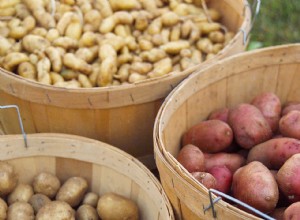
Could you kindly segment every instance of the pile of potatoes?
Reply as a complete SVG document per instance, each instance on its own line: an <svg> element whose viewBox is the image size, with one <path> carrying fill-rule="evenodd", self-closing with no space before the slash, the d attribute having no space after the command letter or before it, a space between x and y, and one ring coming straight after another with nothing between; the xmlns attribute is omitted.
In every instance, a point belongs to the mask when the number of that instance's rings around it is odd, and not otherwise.
<svg viewBox="0 0 300 220"><path fill-rule="evenodd" d="M205 0L128 0L124 1L114 0L13 0L8 1L0 0L0 67L26 78L43 84L71 88L88 88L127 84L162 76L174 72L180 72L215 56L233 38L234 33L228 31L220 22L221 16L219 12L206 6Z"/></svg>
<svg viewBox="0 0 300 220"><path fill-rule="evenodd" d="M290 102L283 105L276 93L266 92L258 95L252 99L250 103L241 103L231 108L221 108L211 112L206 120L197 123L186 131L182 137L182 146L176 158L195 179L208 188L213 188L228 194L277 219L300 219L300 102ZM248 209L240 208L250 212Z"/></svg>
<svg viewBox="0 0 300 220"><path fill-rule="evenodd" d="M31 184L19 183L17 175L13 167L8 163L1 161L0 164L0 220L14 220L18 219L23 220L97 220L101 219L106 220L122 219L135 220L139 220L139 210L137 204L130 199L112 192L106 193L100 196L96 193L89 191L88 183L84 178L76 176L68 178L63 184L54 174L46 172L42 172L36 175Z"/></svg>

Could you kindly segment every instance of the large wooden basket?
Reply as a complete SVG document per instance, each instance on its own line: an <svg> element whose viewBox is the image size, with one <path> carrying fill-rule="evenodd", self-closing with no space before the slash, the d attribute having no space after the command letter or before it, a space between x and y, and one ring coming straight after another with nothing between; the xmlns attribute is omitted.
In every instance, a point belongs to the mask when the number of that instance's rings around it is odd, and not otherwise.
<svg viewBox="0 0 300 220"><path fill-rule="evenodd" d="M230 57L218 62L191 75L173 90L166 99L159 112L155 122L154 133L154 146L157 166L159 171L162 185L170 200L174 209L177 219L214 219L212 213L211 209L205 212L203 207L208 207L210 203L207 189L196 182L188 172L175 159L180 149L180 141L184 132L193 125L207 118L211 111L223 107L231 107L239 103L248 102L257 94L268 91L277 94L283 104L289 101L300 101L300 44L295 44L267 48ZM259 219L253 215L248 214L223 201L218 201L215 206L215 210L217 215L217 219L227 220L250 219Z"/></svg>
<svg viewBox="0 0 300 220"><path fill-rule="evenodd" d="M221 13L223 18L222 23L236 34L229 44L214 58L178 74L173 74L160 78L145 81L137 84L114 87L109 87L85 89L70 89L48 86L33 82L6 71L0 68L0 105L9 105L14 104L18 105L22 113L24 126L27 133L53 132L74 134L100 140L118 147L143 161L149 167L155 165L153 158L153 146L152 137L154 121L159 108L163 100L167 95L179 82L190 74L196 69L236 53L244 51L246 45L246 41L251 28L251 8L246 0L211 0L209 6L218 9ZM19 133L19 127L14 112L9 112L4 116L0 116L0 127L7 134L12 134Z"/></svg>
<svg viewBox="0 0 300 220"><path fill-rule="evenodd" d="M27 135L27 148L25 147L24 140L22 135L0 135L0 147L1 149L0 160L5 161L14 166L15 170L18 175L19 182L31 184L34 176L41 172L46 171L56 175L62 182L72 176L79 176L83 177L88 181L90 190L101 195L108 192L114 192L132 199L138 204L141 215L140 220L174 220L172 208L159 182L149 170L138 160L119 149L104 143L91 139L73 135L58 134L50 133Z"/></svg>

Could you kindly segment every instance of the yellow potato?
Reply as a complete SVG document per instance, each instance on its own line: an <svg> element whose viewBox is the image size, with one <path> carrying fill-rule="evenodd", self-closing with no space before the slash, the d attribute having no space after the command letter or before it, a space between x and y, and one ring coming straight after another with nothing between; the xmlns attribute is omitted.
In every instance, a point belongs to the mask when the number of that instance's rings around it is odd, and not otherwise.
<svg viewBox="0 0 300 220"><path fill-rule="evenodd" d="M14 203L8 207L7 218L7 220L14 220L18 219L27 220L34 220L34 211L32 207L29 203L25 202L16 202Z"/></svg>
<svg viewBox="0 0 300 220"><path fill-rule="evenodd" d="M96 207L97 205L97 203L99 198L98 194L97 194L93 192L89 192L87 193L86 193L83 199L82 204L91 205L89 206Z"/></svg>
<svg viewBox="0 0 300 220"><path fill-rule="evenodd" d="M35 193L38 193L43 194L50 198L54 198L59 189L61 185L60 180L53 174L46 172L42 172L40 173L34 177L32 185L33 185L33 189Z"/></svg>
<svg viewBox="0 0 300 220"><path fill-rule="evenodd" d="M31 206L33 207L34 211L34 212L36 215L39 210L41 208L46 204L52 201L46 196L47 195L36 193L38 194L35 194L31 197L29 201L28 201Z"/></svg>
<svg viewBox="0 0 300 220"><path fill-rule="evenodd" d="M7 211L8 207L6 202L1 198L0 199L0 220L4 220L7 219Z"/></svg>
<svg viewBox="0 0 300 220"><path fill-rule="evenodd" d="M68 179L67 179L61 187L58 192L56 196L56 200L63 201L67 203L72 207L76 207L82 200L88 188L88 184L86 180L84 178L80 177L72 177Z"/></svg>
<svg viewBox="0 0 300 220"><path fill-rule="evenodd" d="M8 196L7 201L9 205L10 205L15 202L28 202L31 197L33 194L33 189L31 185L27 184L19 183L15 188Z"/></svg>
<svg viewBox="0 0 300 220"><path fill-rule="evenodd" d="M69 204L63 201L52 201L42 206L44 207L40 208L36 216L36 220L75 220L75 212Z"/></svg>
<svg viewBox="0 0 300 220"><path fill-rule="evenodd" d="M92 206L85 204L83 205L82 205L77 209L76 214L76 219L79 220L98 220L99 218L96 208Z"/></svg>
<svg viewBox="0 0 300 220"><path fill-rule="evenodd" d="M101 196L98 202L97 207L97 211L101 219L105 220L114 219L125 219L138 220L139 218L139 211L137 206L136 203L129 199L117 194L113 193L108 193L102 196Z"/></svg>

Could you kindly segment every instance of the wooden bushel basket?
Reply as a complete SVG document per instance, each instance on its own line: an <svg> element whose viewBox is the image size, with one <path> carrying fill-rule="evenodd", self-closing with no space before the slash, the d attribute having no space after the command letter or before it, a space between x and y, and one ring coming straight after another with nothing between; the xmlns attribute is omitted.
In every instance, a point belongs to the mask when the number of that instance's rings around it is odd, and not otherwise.
<svg viewBox="0 0 300 220"><path fill-rule="evenodd" d="M13 104L18 105L22 114L24 126L27 133L46 133L50 132L74 134L99 140L117 147L138 158L149 167L155 166L153 158L153 144L152 137L154 121L159 108L164 99L173 88L182 80L190 74L196 69L231 55L244 51L248 34L251 28L251 7L246 0L210 0L209 7L218 9L222 15L222 23L230 30L235 32L236 34L229 44L214 58L177 74L170 74L164 77L154 79L130 85L85 89L69 89L43 85L26 79L0 68L0 105L9 105ZM6 134L14 134L19 133L19 128L14 112L9 112L4 116L0 116L0 128Z"/></svg>
<svg viewBox="0 0 300 220"><path fill-rule="evenodd" d="M195 124L206 119L211 111L223 107L232 107L240 103L245 102L249 103L255 95L267 91L276 93L283 104L289 101L300 101L300 44L291 44L266 48L237 55L225 59L198 71L191 75L173 90L166 99L161 108L156 118L154 130L155 158L161 181L164 189L171 202L177 219L183 219L187 220L196 219L214 219L212 213L211 209L204 211L204 208L209 206L210 202L207 189L197 182L175 159L180 149L180 143L183 133L189 128ZM228 220L251 219L257 219L259 218L245 212L222 200L214 205L216 213L217 219Z"/></svg>
<svg viewBox="0 0 300 220"><path fill-rule="evenodd" d="M94 140L74 135L59 134L51 133L46 133L42 134L30 134L26 136L27 144L26 148L23 135L0 135L0 147L1 149L0 160L5 161L12 165L17 173L19 182L31 184L34 176L41 172L49 172L56 175L63 182L68 178L72 176L80 176L85 178L89 184L89 190L100 195L109 192L114 192L122 195L135 201L139 208L141 220L174 220L172 208L159 182L149 170L138 160L119 149L107 144Z"/></svg>

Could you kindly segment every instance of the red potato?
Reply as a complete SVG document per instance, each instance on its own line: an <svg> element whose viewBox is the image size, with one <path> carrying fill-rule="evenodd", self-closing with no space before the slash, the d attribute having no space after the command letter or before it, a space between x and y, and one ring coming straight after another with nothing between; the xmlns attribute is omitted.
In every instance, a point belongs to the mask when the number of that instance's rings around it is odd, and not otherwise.
<svg viewBox="0 0 300 220"><path fill-rule="evenodd" d="M292 204L286 208L283 214L283 220L299 220L300 218L300 202L296 202Z"/></svg>
<svg viewBox="0 0 300 220"><path fill-rule="evenodd" d="M286 137L297 138L295 139L300 139L300 111L294 110L293 110L282 116L282 117L279 122L279 130L282 135Z"/></svg>
<svg viewBox="0 0 300 220"><path fill-rule="evenodd" d="M231 171L224 165L222 166L215 166L207 170L207 172L213 175L216 180L217 184L215 189L221 192L229 194L232 182L232 177L233 175Z"/></svg>
<svg viewBox="0 0 300 220"><path fill-rule="evenodd" d="M269 124L271 129L274 134L278 129L278 125L281 114L281 102L278 96L275 94L271 92L267 92L257 95L251 102L251 104L257 107L262 113L265 118Z"/></svg>
<svg viewBox="0 0 300 220"><path fill-rule="evenodd" d="M252 148L252 147L269 139L272 137L272 131L267 121L262 114L258 108L253 105L244 103L230 109L228 117L228 123L231 127L233 131L236 142L243 148L248 149Z"/></svg>
<svg viewBox="0 0 300 220"><path fill-rule="evenodd" d="M246 164L246 159L242 156L238 154L234 153L218 153L212 154L204 153L205 159L205 169L208 170L215 166L225 166L233 173L239 168Z"/></svg>
<svg viewBox="0 0 300 220"><path fill-rule="evenodd" d="M277 174L277 179L278 185L280 189L287 198L292 202L296 202L300 201L300 153L294 155L287 160L279 170Z"/></svg>
<svg viewBox="0 0 300 220"><path fill-rule="evenodd" d="M190 172L204 171L205 169L205 162L204 155L201 150L197 147L191 144L187 144L189 145L185 145L180 151L177 157L178 162Z"/></svg>
<svg viewBox="0 0 300 220"><path fill-rule="evenodd" d="M254 147L249 151L247 159L247 163L254 161L259 161L261 162L270 169L279 169L291 156L295 154L300 153L300 140L299 140L292 138L287 138L283 137L285 138L279 138L271 139Z"/></svg>
<svg viewBox="0 0 300 220"><path fill-rule="evenodd" d="M188 144L192 144L198 147L204 152L211 153L219 152L227 148L231 143L233 139L233 134L232 130L229 125L222 121L218 120L210 120L206 121L203 121L191 127L183 136L182 142L183 146Z"/></svg>
<svg viewBox="0 0 300 220"><path fill-rule="evenodd" d="M277 184L275 179L267 167L265 167L261 162L254 161L237 170L233 175L232 188L232 195L236 198L265 213L271 213L275 208L279 198L279 192Z"/></svg>
<svg viewBox="0 0 300 220"><path fill-rule="evenodd" d="M217 109L213 111L212 111L208 117L208 120L220 120L226 123L227 123L228 119L229 108L219 108L221 109Z"/></svg>
<svg viewBox="0 0 300 220"><path fill-rule="evenodd" d="M199 182L205 186L206 188L211 189L209 188L213 188L215 189L217 185L217 181L214 176L209 173L205 172L193 172L191 173L194 178Z"/></svg>
<svg viewBox="0 0 300 220"><path fill-rule="evenodd" d="M300 111L300 103L298 102L291 102L293 103L289 103L284 106L286 107L283 107L282 112L282 116L286 115L288 113L293 110L295 110Z"/></svg>

